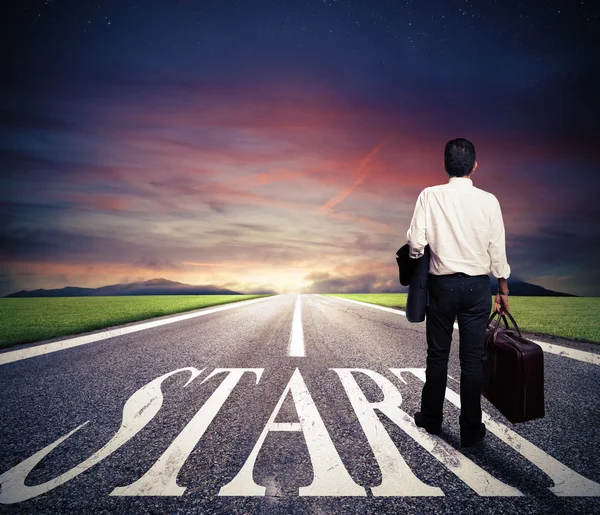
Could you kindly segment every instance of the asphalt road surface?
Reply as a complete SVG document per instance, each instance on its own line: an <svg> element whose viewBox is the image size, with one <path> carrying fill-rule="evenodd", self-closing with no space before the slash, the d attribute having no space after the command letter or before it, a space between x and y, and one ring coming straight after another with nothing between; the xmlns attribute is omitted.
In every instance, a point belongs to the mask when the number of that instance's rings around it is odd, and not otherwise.
<svg viewBox="0 0 600 515"><path fill-rule="evenodd" d="M555 339L550 342L561 347L545 354L546 417L513 426L483 398L487 437L474 448L461 449L458 421L459 399L458 330L454 331L443 431L436 437L415 426L411 417L419 407L426 355L425 324L411 324L397 311L319 295L282 295L124 326L83 338L68 338L0 353L0 511L40 513L250 513L600 513L599 356L593 346Z"/></svg>

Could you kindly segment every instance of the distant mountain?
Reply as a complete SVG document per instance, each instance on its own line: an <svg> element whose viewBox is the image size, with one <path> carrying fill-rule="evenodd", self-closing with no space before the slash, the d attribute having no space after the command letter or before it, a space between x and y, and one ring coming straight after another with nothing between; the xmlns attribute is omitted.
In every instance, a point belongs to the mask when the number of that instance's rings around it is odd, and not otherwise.
<svg viewBox="0 0 600 515"><path fill-rule="evenodd" d="M238 295L241 293L212 285L190 285L168 280L163 278L157 278L141 282L136 282L124 284L117 284L96 288L85 288L68 286L60 289L51 289L23 290L4 296L7 297L62 297L85 296L113 296L136 295Z"/></svg>
<svg viewBox="0 0 600 515"><path fill-rule="evenodd" d="M112 296L135 295L237 295L241 293L212 285L190 285L161 278L157 278L141 282L110 285L97 288L85 288L69 286L58 289L49 289L23 290L4 296L7 297L63 297L86 296ZM507 280L511 296L551 296L574 297L575 295L549 290L543 287L523 281L512 276ZM498 281L492 277L490 290L493 295L498 291ZM409 291L406 287L399 286L387 292L389 293ZM251 293L276 293L269 290Z"/></svg>
<svg viewBox="0 0 600 515"><path fill-rule="evenodd" d="M533 284L523 281L516 277L510 276L508 280L509 296L544 296L567 297L576 297L576 295L549 290L541 286ZM498 286L498 280L492 277L490 290L493 295L497 294Z"/></svg>
<svg viewBox="0 0 600 515"><path fill-rule="evenodd" d="M508 280L509 294L511 296L543 296L566 297L576 297L576 295L560 292L552 291L541 286L529 283L511 275ZM498 288L498 280L491 276L490 291L492 295L496 295ZM384 293L407 293L409 288L398 285L398 287L389 290Z"/></svg>

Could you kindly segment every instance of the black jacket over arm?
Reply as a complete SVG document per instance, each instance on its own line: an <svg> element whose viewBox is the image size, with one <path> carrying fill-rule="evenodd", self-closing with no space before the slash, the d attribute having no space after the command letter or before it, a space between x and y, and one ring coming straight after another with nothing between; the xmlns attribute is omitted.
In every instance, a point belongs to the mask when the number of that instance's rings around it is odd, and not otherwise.
<svg viewBox="0 0 600 515"><path fill-rule="evenodd" d="M400 283L405 286L409 286L406 311L407 321L417 323L424 321L426 309L428 302L428 284L430 253L429 245L425 245L423 257L416 259L410 258L409 253L409 245L407 243L397 251L397 255L396 260L399 267L399 273Z"/></svg>

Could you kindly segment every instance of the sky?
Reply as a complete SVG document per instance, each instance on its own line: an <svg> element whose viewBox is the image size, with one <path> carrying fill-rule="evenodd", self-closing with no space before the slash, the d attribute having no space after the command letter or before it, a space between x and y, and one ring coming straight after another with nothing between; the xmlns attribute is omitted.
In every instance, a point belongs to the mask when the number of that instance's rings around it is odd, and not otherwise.
<svg viewBox="0 0 600 515"><path fill-rule="evenodd" d="M159 278L193 284L211 284L243 292L400 292L395 253L404 243L418 194L424 188L449 181L443 166L444 144L451 139L464 136L475 144L478 166L472 177L475 186L492 193L500 200L506 232L507 258L514 278L575 295L600 296L600 204L599 57L599 1L323 1L184 0L135 2L26 0L2 7L5 21L3 79L0 83L0 296L23 289L100 286Z"/></svg>

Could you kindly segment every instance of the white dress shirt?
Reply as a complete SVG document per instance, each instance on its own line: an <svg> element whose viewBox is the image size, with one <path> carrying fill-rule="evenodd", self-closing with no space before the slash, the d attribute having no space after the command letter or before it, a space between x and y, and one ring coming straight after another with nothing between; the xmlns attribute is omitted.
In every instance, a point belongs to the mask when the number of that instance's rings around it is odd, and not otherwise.
<svg viewBox="0 0 600 515"><path fill-rule="evenodd" d="M500 204L494 195L474 186L470 178L449 177L449 183L425 188L418 197L410 227L407 233L411 259L423 256L425 246L429 244L431 255L429 273L436 275L450 274L460 272L470 275L492 274L497 278L508 278L511 270L507 260L505 246L505 232Z"/></svg>

